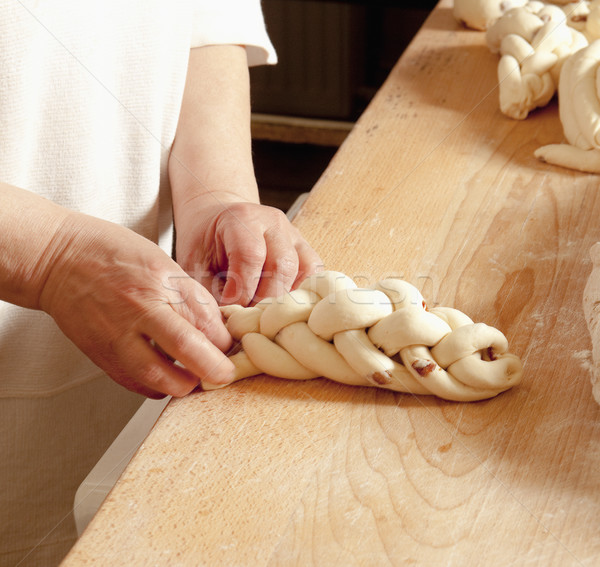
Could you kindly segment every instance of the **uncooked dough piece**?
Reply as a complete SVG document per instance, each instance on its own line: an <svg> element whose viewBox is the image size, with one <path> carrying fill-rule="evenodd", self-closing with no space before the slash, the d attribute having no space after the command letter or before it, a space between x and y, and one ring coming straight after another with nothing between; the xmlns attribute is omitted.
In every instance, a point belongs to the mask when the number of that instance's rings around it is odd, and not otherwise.
<svg viewBox="0 0 600 567"><path fill-rule="evenodd" d="M591 173L600 173L600 40L596 40L567 59L562 67L559 84L559 110L560 118L567 143L546 145L536 150L535 155L541 160L556 165Z"/></svg>
<svg viewBox="0 0 600 567"><path fill-rule="evenodd" d="M506 115L515 119L525 119L531 110L547 105L556 92L561 68L565 60L573 53L587 45L587 40L583 34L568 26L565 13L561 8L536 1L532 1L521 7L510 10L499 19L487 30L486 37L488 45L493 52L499 52L501 56L498 67L499 95L500 110Z"/></svg>
<svg viewBox="0 0 600 567"><path fill-rule="evenodd" d="M582 31L586 36L590 43L595 40L600 38L600 0L594 0L591 2L581 4L587 5L587 14L584 21L585 25ZM579 10L583 12L583 8Z"/></svg>
<svg viewBox="0 0 600 567"><path fill-rule="evenodd" d="M600 39L600 0L593 0L591 1L582 1L572 2L561 6L567 17L568 25L576 29L584 34L588 41L590 43L597 39Z"/></svg>
<svg viewBox="0 0 600 567"><path fill-rule="evenodd" d="M491 26L489 28L486 33L486 42L488 46L493 53L497 53L500 51L501 43L505 36L512 34L517 34L531 44L535 33L539 30L543 23L539 15L542 10L547 7L543 2L535 1L524 2L523 6L509 10ZM559 18L565 19L564 14L559 15L555 9L552 13L555 19Z"/></svg>
<svg viewBox="0 0 600 567"><path fill-rule="evenodd" d="M347 276L338 272L326 271L310 276L296 290L275 298L268 298L249 308L222 308L232 336L240 341L242 350L230 356L237 370L234 381L257 374L264 373L283 378L304 380L322 376L348 385L372 386L414 394L432 394L445 399L459 401L473 401L493 397L518 383L522 376L522 364L516 356L508 353L508 342L501 332L482 323L475 323L465 314L455 309L440 307L428 310L421 292L407 282L396 279L381 280L374 289L360 288ZM215 389L211 385L204 383L204 389Z"/></svg>
<svg viewBox="0 0 600 567"><path fill-rule="evenodd" d="M600 243L596 243L591 249L590 252L593 268L584 290L583 301L583 308L589 332L591 336L593 349L592 352L593 363L591 380L592 382L592 392L596 401L600 404Z"/></svg>
<svg viewBox="0 0 600 567"><path fill-rule="evenodd" d="M579 0L575 1L569 0L564 0L561 2L554 0L552 3L559 5L563 10L567 18L567 22L569 26L584 34L589 42L594 39L586 32L588 18L590 13L590 2L586 0Z"/></svg>
<svg viewBox="0 0 600 567"><path fill-rule="evenodd" d="M573 28L581 32L587 39L589 43L600 38L600 0L594 0L590 1L584 0L565 0L560 3L567 18L568 25ZM554 0L553 3L559 4L559 0Z"/></svg>
<svg viewBox="0 0 600 567"><path fill-rule="evenodd" d="M477 30L485 30L506 12L511 9L525 4L528 0L455 0L453 10L454 17L467 27Z"/></svg>

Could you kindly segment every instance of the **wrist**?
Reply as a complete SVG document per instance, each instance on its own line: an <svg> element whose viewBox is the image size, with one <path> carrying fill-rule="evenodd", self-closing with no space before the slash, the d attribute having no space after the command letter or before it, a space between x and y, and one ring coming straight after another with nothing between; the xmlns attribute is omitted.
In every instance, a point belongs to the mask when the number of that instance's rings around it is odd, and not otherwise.
<svg viewBox="0 0 600 567"><path fill-rule="evenodd" d="M37 286L37 297L36 308L52 314L52 306L59 289L68 279L71 262L82 255L84 245L89 239L90 225L85 220L93 218L74 211L67 211L51 238L45 251L43 265Z"/></svg>
<svg viewBox="0 0 600 567"><path fill-rule="evenodd" d="M63 225L67 222L72 212L34 193L6 184L1 185L0 227L2 228L0 236L0 299L28 308L39 309L39 298L46 280L55 260Z"/></svg>
<svg viewBox="0 0 600 567"><path fill-rule="evenodd" d="M257 187L255 186L246 186L237 190L209 191L188 195L184 198L173 198L174 219L176 227L179 226L188 219L193 222L201 216L209 212L211 217L220 212L225 210L234 205L242 203L256 204L260 204Z"/></svg>

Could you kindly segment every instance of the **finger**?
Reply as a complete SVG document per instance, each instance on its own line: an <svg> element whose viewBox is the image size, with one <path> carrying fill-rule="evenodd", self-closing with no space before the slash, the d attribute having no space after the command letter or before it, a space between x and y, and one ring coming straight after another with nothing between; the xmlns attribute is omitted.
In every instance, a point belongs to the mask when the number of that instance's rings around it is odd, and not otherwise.
<svg viewBox="0 0 600 567"><path fill-rule="evenodd" d="M210 294L216 300L217 304L221 304L223 292L226 281L226 272L222 272L216 273L206 270L198 281Z"/></svg>
<svg viewBox="0 0 600 567"><path fill-rule="evenodd" d="M270 230L265 233L265 237L267 245L267 254L264 265L262 276L254 297L256 302L266 297L277 297L290 290L298 275L299 261L297 250L292 241L289 233L278 230Z"/></svg>
<svg viewBox="0 0 600 567"><path fill-rule="evenodd" d="M111 376L122 385L131 390L151 398L158 398L168 395L176 397L182 397L190 393L199 383L198 377L194 376L190 371L176 365L164 355L150 345L150 341L139 335L129 335L124 337L116 347L116 353L119 363L119 371L117 376Z"/></svg>
<svg viewBox="0 0 600 567"><path fill-rule="evenodd" d="M322 260L313 248L302 238L296 245L296 248L299 260L298 272L296 278L292 287L295 288L307 278L311 275L324 269L324 265Z"/></svg>
<svg viewBox="0 0 600 567"><path fill-rule="evenodd" d="M144 327L143 334L153 339L169 357L179 362L196 380L196 384L201 380L216 384L230 383L234 373L234 365L208 337L188 321L177 314L169 310L167 314L160 317L153 317Z"/></svg>
<svg viewBox="0 0 600 567"><path fill-rule="evenodd" d="M207 289L194 280L190 278L185 284L189 290L185 292L187 298L185 302L177 304L171 304L175 311L186 319L219 349L224 352L228 351L231 347L232 339L224 324L222 316L217 303L215 299Z"/></svg>
<svg viewBox="0 0 600 567"><path fill-rule="evenodd" d="M227 276L220 302L227 305L236 303L245 306L249 305L254 297L260 280L267 253L267 247L263 237L254 235L251 237L237 232L229 235L224 244L227 251L228 265Z"/></svg>

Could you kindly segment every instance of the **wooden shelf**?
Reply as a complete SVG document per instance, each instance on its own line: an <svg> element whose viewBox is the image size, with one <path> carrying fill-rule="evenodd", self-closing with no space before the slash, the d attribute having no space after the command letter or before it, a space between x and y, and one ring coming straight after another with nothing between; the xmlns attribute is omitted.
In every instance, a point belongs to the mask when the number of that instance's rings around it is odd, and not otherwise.
<svg viewBox="0 0 600 567"><path fill-rule="evenodd" d="M265 114L253 113L252 118L252 139L301 144L308 144L337 147L341 145L355 124L350 122Z"/></svg>

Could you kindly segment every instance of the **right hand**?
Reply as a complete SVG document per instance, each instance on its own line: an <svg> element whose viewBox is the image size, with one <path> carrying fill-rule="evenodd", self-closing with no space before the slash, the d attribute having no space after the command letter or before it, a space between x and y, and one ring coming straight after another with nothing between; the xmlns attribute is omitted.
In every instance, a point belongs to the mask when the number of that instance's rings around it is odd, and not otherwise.
<svg viewBox="0 0 600 567"><path fill-rule="evenodd" d="M68 216L48 250L46 259L51 265L39 299L39 306L53 317L63 332L96 364L114 380L132 391L155 398L171 395L179 397L188 394L202 381L218 384L231 382L234 366L223 353L231 346L231 338L225 327L216 301L204 287L190 277L160 248L145 238L124 227L79 213L74 213ZM173 364L173 359L183 366Z"/></svg>

